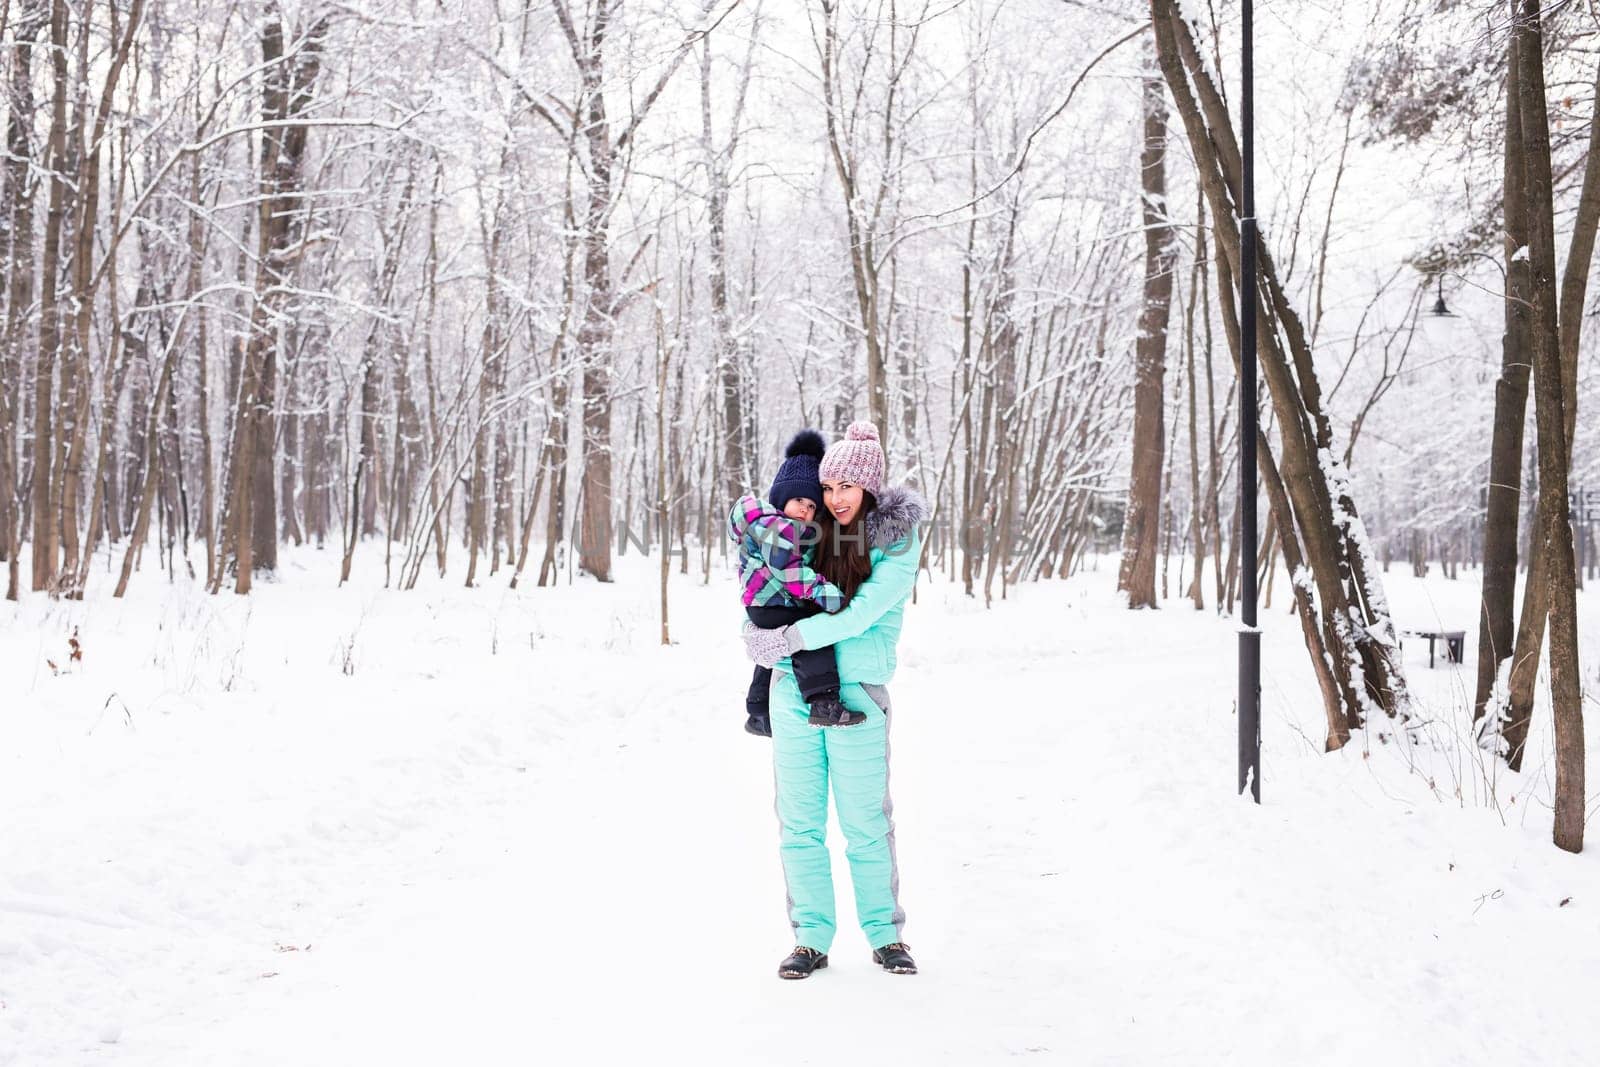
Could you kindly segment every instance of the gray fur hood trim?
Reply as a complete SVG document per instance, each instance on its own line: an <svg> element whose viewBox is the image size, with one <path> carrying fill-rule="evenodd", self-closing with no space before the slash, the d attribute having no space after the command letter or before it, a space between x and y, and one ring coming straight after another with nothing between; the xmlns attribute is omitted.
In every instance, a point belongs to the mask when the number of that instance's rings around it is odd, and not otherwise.
<svg viewBox="0 0 1600 1067"><path fill-rule="evenodd" d="M877 505L867 516L865 520L871 547L884 548L901 540L911 533L916 526L926 520L929 514L929 507L924 497L915 490L901 486L885 487L876 497Z"/></svg>

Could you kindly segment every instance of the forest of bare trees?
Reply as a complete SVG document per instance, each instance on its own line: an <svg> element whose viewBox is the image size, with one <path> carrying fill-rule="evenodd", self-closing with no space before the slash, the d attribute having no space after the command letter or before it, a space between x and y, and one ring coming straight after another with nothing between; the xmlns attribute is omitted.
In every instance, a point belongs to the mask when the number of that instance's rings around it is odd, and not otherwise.
<svg viewBox="0 0 1600 1067"><path fill-rule="evenodd" d="M117 592L154 565L242 592L277 568L279 544L336 544L347 579L360 542L381 538L389 581L409 588L426 564L475 585L539 559L540 585L577 570L608 581L618 544L698 545L729 494L760 477L770 445L794 422L838 427L861 406L917 481L938 492L949 533L930 547L990 597L1011 581L1072 571L1115 512L1113 449L1131 379L1115 352L1128 333L1126 193L1060 200L1043 149L1028 152L1048 96L1045 86L989 86L978 75L1005 44L989 10L954 18L928 4L791 7L731 2L639 8L617 4L374 5L20 2L5 5L7 100L4 518L10 594L81 596L100 553L114 552ZM825 165L808 177L791 137L765 158L774 125L804 101ZM665 472L648 460L650 419L664 421ZM1110 179L1126 167L1119 135L1100 166ZM671 340L659 369L653 333L659 316ZM938 57L918 51L929 26L939 30Z"/></svg>
<svg viewBox="0 0 1600 1067"><path fill-rule="evenodd" d="M1292 80L1262 117L1264 208L1257 274L1264 434L1255 472L1271 515L1256 545L1238 537L1240 157L1230 84L1238 47L1228 0L1152 0L1147 6L1014 0L363 0L0 0L6 144L0 217L0 545L9 597L82 598L91 587L186 579L242 594L273 577L288 546L315 546L410 590L425 571L468 585L615 580L618 553L644 547L666 567L710 575L729 498L768 477L793 429L876 422L895 473L927 493L936 513L923 562L989 604L1018 584L1064 577L1118 549L1128 605L1232 612L1244 567L1260 573L1267 607L1294 612L1321 689L1330 751L1370 723L1412 716L1383 576L1393 565L1483 576L1475 701L1485 743L1519 768L1545 661L1557 734L1557 844L1581 848L1584 782L1575 589L1600 566L1597 449L1580 413L1595 401L1588 276L1600 214L1600 21L1581 5L1383 0L1303 12L1305 39L1339 39L1298 58L1327 76ZM1401 220L1384 203L1402 174L1434 198Z"/></svg>

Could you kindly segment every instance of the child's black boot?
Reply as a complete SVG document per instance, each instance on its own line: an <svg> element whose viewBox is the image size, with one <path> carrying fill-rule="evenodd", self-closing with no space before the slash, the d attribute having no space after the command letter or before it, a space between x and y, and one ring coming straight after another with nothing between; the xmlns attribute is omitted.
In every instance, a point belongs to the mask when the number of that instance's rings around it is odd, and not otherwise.
<svg viewBox="0 0 1600 1067"><path fill-rule="evenodd" d="M807 720L810 725L821 727L839 727L856 725L866 721L866 714L848 709L837 696L820 696L809 702L810 712Z"/></svg>

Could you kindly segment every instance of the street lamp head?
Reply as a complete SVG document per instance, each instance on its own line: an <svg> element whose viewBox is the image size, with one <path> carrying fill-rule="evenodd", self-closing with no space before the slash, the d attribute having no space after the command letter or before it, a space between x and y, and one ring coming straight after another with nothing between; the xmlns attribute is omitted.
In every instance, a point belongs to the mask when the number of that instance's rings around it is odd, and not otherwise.
<svg viewBox="0 0 1600 1067"><path fill-rule="evenodd" d="M1454 313L1450 311L1445 302L1442 290L1442 272L1437 276L1438 280L1438 294L1435 302L1431 310L1433 316L1442 318L1447 317L1456 317Z"/></svg>

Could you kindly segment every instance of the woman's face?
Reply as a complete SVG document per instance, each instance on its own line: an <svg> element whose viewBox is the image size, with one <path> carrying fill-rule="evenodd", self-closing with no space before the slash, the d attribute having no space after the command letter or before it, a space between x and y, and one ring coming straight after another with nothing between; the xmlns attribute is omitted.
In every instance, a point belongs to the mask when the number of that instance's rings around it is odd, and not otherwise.
<svg viewBox="0 0 1600 1067"><path fill-rule="evenodd" d="M822 481L823 487L824 504L841 526L848 526L860 511L864 491L860 486L847 481L826 479Z"/></svg>

